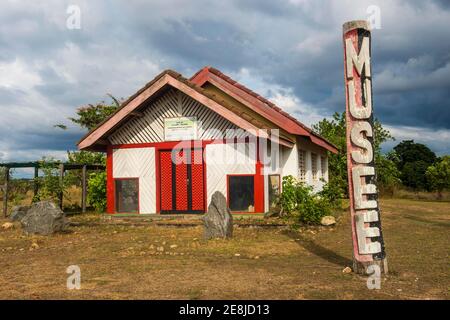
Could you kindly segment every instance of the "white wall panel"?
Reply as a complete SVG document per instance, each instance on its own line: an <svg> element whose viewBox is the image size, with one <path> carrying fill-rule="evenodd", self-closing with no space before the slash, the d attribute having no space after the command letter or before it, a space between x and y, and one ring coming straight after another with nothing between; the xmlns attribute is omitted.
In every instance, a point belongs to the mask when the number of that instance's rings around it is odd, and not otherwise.
<svg viewBox="0 0 450 320"><path fill-rule="evenodd" d="M155 213L156 211L156 187L155 164L155 148L131 148L127 149L113 149L113 178L139 178L139 203L140 213L144 214Z"/></svg>
<svg viewBox="0 0 450 320"><path fill-rule="evenodd" d="M205 157L206 164L207 200L208 206L214 192L219 191L227 198L227 174L255 174L256 168L255 170L256 162L254 156L247 157L242 153L245 148L245 143L240 143L236 144L210 144L206 146Z"/></svg>

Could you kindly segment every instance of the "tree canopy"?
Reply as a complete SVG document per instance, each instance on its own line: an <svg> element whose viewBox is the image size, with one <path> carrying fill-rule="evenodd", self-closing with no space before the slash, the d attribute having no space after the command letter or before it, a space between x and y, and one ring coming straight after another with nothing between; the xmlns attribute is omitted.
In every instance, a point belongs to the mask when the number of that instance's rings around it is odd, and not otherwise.
<svg viewBox="0 0 450 320"><path fill-rule="evenodd" d="M331 120L325 119L312 126L313 130L334 144L338 149L338 154L329 154L330 183L338 185L346 193L348 193L347 170L347 164L346 125L346 121L345 112L334 114ZM389 131L383 128L379 120L375 119L373 128L374 130L374 157L377 168L377 178L380 188L391 188L400 182L399 177L400 175L395 164L389 159L381 153L381 144L389 140L395 140Z"/></svg>

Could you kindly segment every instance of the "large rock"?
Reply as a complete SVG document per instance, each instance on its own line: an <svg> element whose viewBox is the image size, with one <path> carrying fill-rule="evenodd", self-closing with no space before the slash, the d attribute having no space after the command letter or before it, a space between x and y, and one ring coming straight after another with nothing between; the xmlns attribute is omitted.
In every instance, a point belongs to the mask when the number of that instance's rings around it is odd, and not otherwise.
<svg viewBox="0 0 450 320"><path fill-rule="evenodd" d="M10 220L15 221L20 221L27 213L30 208L30 206L14 206L12 209L10 216L9 215Z"/></svg>
<svg viewBox="0 0 450 320"><path fill-rule="evenodd" d="M227 202L225 197L221 192L217 191L213 194L211 202L208 208L208 211L203 218L204 228L204 236L206 239L221 238L231 238L233 231L233 219L230 211L227 205Z"/></svg>
<svg viewBox="0 0 450 320"><path fill-rule="evenodd" d="M67 225L66 217L63 211L56 205L52 202L48 201L44 201L33 204L21 221L22 226L24 231L30 234L40 234L47 235L56 232L60 231L64 231Z"/></svg>

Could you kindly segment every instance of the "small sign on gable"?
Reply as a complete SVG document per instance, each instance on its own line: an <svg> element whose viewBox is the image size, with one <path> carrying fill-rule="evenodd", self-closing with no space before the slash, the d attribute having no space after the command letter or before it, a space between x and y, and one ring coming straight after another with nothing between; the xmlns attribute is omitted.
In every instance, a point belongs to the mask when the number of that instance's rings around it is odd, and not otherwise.
<svg viewBox="0 0 450 320"><path fill-rule="evenodd" d="M164 131L165 141L195 140L197 139L197 121L196 117L179 117L175 118L164 118Z"/></svg>

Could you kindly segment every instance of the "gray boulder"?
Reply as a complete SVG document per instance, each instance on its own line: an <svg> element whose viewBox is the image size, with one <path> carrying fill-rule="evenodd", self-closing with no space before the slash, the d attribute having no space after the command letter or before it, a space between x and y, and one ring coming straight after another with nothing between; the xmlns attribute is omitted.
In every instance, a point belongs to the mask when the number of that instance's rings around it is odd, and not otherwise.
<svg viewBox="0 0 450 320"><path fill-rule="evenodd" d="M208 211L202 219L204 226L204 235L205 239L222 238L231 238L233 231L233 219L230 211L227 205L227 202L225 197L221 192L217 191L213 194L211 202L208 208Z"/></svg>
<svg viewBox="0 0 450 320"><path fill-rule="evenodd" d="M12 209L10 216L9 215L10 220L15 221L20 221L27 213L30 208L30 206L14 206Z"/></svg>
<svg viewBox="0 0 450 320"><path fill-rule="evenodd" d="M50 201L44 201L33 204L21 221L22 226L25 232L31 234L39 234L48 235L57 232L66 230L67 223L66 218L64 213L57 205Z"/></svg>

